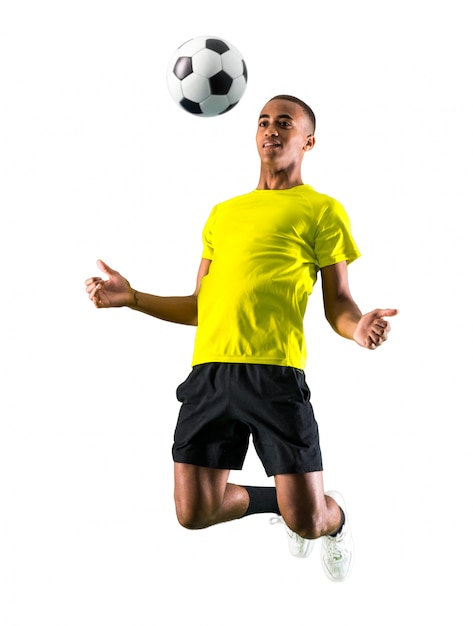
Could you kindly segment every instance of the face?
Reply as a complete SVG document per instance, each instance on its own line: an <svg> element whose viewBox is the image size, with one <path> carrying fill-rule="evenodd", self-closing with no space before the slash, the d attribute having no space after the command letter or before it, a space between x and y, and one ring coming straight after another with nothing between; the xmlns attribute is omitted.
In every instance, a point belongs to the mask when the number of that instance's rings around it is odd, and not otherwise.
<svg viewBox="0 0 473 626"><path fill-rule="evenodd" d="M258 151L261 161L269 166L273 165L280 169L288 168L296 164L300 164L305 153L313 148L315 141L308 118L304 110L296 103L281 99L279 100L272 100L263 107L259 118L256 138Z"/></svg>

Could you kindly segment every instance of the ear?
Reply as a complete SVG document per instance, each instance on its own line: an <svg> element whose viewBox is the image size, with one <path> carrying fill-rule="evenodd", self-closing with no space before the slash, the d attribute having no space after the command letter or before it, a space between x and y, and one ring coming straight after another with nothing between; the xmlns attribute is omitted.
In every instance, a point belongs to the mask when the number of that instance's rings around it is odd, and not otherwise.
<svg viewBox="0 0 473 626"><path fill-rule="evenodd" d="M313 149L314 147L316 142L315 137L314 135L308 135L306 139L306 141L303 147L304 152L305 151L309 151Z"/></svg>

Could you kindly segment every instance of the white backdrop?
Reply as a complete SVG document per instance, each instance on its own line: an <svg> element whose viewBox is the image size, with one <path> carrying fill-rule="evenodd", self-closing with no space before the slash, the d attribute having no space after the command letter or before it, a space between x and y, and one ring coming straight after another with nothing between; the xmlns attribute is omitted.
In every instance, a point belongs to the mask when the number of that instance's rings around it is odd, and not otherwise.
<svg viewBox="0 0 473 626"><path fill-rule="evenodd" d="M469 421L472 415L468 221L471 210L471 147L473 139L471 70L472 44L465 2L326 0L261 3L248 8L205 0L164 5L148 0L19 1L2 3L0 15L1 405L0 446L0 623L4 626L121 626L167 624L209 626L361 623L366 626L465 624L470 585L463 568L472 560L468 526L472 513ZM95 260L101 258L128 277L135 288L164 295L191 293L201 253L200 232L214 203L256 187L259 169L254 139L259 108L272 96L284 92L297 95L314 107L318 124L316 149L306 157L303 180L345 204L363 257L350 268L352 291L361 308L399 307L388 344L373 354L335 336L323 318L319 284L314 291L307 317L309 356L307 374L322 436L326 486L345 493L357 549L356 566L348 582L335 586L323 576L316 549L310 559L300 561L289 556L282 527L270 527L264 514L196 533L179 528L173 513L171 444L178 408L174 390L189 372L194 330L157 321L128 310L96 310L86 297L82 281L96 273ZM168 95L165 80L166 63L177 45L202 33L227 38L243 52L249 69L248 89L236 109L216 119L197 119L179 109ZM245 484L270 484L252 450L244 470L231 478Z"/></svg>

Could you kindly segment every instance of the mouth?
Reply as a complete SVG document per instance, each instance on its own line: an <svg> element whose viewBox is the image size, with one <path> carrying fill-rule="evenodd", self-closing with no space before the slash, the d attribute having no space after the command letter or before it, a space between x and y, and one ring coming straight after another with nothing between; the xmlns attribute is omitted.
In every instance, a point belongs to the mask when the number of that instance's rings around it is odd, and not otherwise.
<svg viewBox="0 0 473 626"><path fill-rule="evenodd" d="M265 149L270 149L280 147L281 144L279 142L273 141L267 141L263 143L262 148Z"/></svg>

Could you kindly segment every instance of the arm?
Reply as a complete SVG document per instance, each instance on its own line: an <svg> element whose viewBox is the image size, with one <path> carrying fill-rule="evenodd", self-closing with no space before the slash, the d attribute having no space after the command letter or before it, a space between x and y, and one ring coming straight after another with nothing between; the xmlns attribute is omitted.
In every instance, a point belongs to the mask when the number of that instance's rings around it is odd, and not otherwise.
<svg viewBox="0 0 473 626"><path fill-rule="evenodd" d="M96 263L100 270L107 275L106 281L99 277L91 277L85 281L87 294L97 308L121 307L125 306L163 320L188 325L197 325L197 299L202 278L208 273L211 261L207 259L202 259L200 265L197 277L196 288L193 294L188 296L174 296L164 297L140 292L132 288L129 282L123 276L100 260Z"/></svg>
<svg viewBox="0 0 473 626"><path fill-rule="evenodd" d="M324 302L325 315L332 328L341 336L356 341L359 345L370 349L374 349L381 345L387 339L390 328L390 323L382 318L397 315L397 309L378 309L363 315L353 299L349 288L347 266L346 262L342 262L322 268L322 286Z"/></svg>

